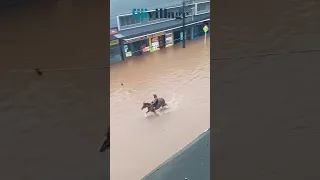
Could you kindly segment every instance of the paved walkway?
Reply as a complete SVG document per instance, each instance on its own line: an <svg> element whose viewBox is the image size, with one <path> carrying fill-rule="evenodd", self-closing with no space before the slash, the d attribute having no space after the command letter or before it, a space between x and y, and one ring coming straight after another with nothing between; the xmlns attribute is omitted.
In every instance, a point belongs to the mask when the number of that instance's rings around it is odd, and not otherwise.
<svg viewBox="0 0 320 180"><path fill-rule="evenodd" d="M201 135L191 143L164 163L157 168L143 179L144 180L210 180L210 129Z"/></svg>

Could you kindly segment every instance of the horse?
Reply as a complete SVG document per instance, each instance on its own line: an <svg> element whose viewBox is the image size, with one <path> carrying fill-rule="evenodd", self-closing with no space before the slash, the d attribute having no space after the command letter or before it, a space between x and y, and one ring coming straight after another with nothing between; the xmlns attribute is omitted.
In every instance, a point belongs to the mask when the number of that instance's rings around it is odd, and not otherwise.
<svg viewBox="0 0 320 180"><path fill-rule="evenodd" d="M152 113L156 114L156 110L157 110L161 107L163 107L167 105L164 99L162 98L158 98L157 106L155 107L150 103L143 102L143 104L141 110L145 109L143 108L148 108L148 112L147 110L146 114L149 112L154 112Z"/></svg>

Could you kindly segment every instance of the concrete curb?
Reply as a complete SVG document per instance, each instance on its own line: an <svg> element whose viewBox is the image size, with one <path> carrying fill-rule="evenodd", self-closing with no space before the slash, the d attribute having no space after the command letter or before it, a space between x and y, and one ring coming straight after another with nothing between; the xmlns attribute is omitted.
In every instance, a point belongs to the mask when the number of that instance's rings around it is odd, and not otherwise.
<svg viewBox="0 0 320 180"><path fill-rule="evenodd" d="M180 150L170 158L160 165L155 169L144 177L142 180L148 180L153 179L151 180L159 179L160 176L162 177L160 179L163 179L163 176L167 176L167 174L170 174L170 172L168 173L162 173L166 175L158 175L162 172L159 171L167 171L162 169L169 167L169 169L177 168L178 167L174 167L173 163L174 165L178 160L179 162L178 158L183 158L182 155L187 155L184 153L188 153L188 152L192 147L194 151L195 150L200 147L202 147L195 144L202 143L204 137L205 138L210 138L210 130L211 129L208 129L206 130L194 140L187 145L182 149ZM207 145L208 149L208 155L210 158L210 139L209 140L209 141L206 140ZM185 174L177 175L179 176L188 176L186 172ZM167 180L171 180L170 178L166 177L165 179ZM189 163L191 164L195 164L196 166L196 163ZM210 159L208 159L208 162L210 162ZM175 179L173 180L177 180L179 179ZM210 167L207 168L210 169ZM208 172L209 174L211 173L209 172ZM186 178L189 179L186 177L184 179Z"/></svg>

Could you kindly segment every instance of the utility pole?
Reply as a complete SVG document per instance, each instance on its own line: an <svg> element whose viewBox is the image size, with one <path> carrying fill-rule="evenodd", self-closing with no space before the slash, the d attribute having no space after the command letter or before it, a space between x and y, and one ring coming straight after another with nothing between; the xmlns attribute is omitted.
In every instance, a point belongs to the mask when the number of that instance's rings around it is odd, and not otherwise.
<svg viewBox="0 0 320 180"><path fill-rule="evenodd" d="M183 28L182 26L183 34L183 48L185 48L185 39L186 41L185 33L186 29L185 31L185 0L183 0L183 5L182 12L183 10L182 17L182 24Z"/></svg>

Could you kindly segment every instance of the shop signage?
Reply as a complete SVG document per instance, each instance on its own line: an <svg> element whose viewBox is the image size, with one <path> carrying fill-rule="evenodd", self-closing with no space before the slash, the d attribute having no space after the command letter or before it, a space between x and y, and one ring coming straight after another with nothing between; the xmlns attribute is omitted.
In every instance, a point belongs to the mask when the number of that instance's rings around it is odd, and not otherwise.
<svg viewBox="0 0 320 180"><path fill-rule="evenodd" d="M115 29L110 29L110 35L114 35L118 33L118 32L117 28L113 28Z"/></svg>
<svg viewBox="0 0 320 180"><path fill-rule="evenodd" d="M206 34L207 33L209 28L208 27L206 24L203 28L203 30Z"/></svg>
<svg viewBox="0 0 320 180"><path fill-rule="evenodd" d="M110 41L110 46L113 46L119 44L119 40L114 40Z"/></svg>
<svg viewBox="0 0 320 180"><path fill-rule="evenodd" d="M124 40L124 44L128 44L139 41L143 40L148 39L148 36L141 36L139 37L127 40Z"/></svg>
<svg viewBox="0 0 320 180"><path fill-rule="evenodd" d="M158 50L159 50L159 39L156 37L152 38L151 39L151 52Z"/></svg>
<svg viewBox="0 0 320 180"><path fill-rule="evenodd" d="M128 45L124 45L124 47L123 47L125 52L125 56L128 57L132 56L132 52L130 51L129 50Z"/></svg>
<svg viewBox="0 0 320 180"><path fill-rule="evenodd" d="M173 44L173 36L172 38L173 34L171 32L167 32L166 37L166 47L172 46Z"/></svg>
<svg viewBox="0 0 320 180"><path fill-rule="evenodd" d="M164 35L167 33L165 32L160 32L155 34L149 35L150 38L152 38Z"/></svg>
<svg viewBox="0 0 320 180"><path fill-rule="evenodd" d="M126 52L126 57L131 57L132 56L132 52L130 51L128 52Z"/></svg>
<svg viewBox="0 0 320 180"><path fill-rule="evenodd" d="M150 50L149 46L147 46L142 49L142 50L144 53L150 51Z"/></svg>

